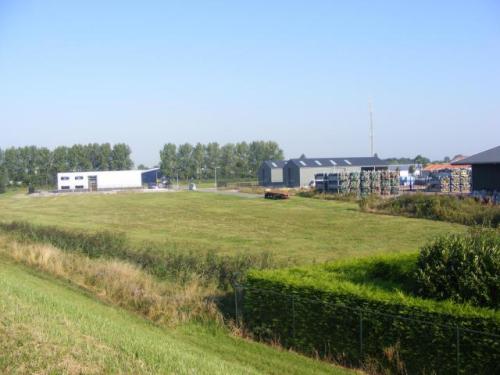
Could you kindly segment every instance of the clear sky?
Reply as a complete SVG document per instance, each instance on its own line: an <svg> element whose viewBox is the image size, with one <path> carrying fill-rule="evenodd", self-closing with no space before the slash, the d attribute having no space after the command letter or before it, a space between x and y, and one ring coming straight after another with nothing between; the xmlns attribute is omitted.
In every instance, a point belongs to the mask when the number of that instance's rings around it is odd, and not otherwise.
<svg viewBox="0 0 500 375"><path fill-rule="evenodd" d="M53 146L93 142L125 142L131 145L136 163L154 164L159 160L158 151L165 142L229 142L269 139L279 141L287 157L310 156L363 156L369 154L369 130L368 99L374 100L375 150L381 157L425 155L435 159L460 153L471 154L500 144L500 0L440 1L255 1L107 1L0 0L0 147L31 145Z"/></svg>

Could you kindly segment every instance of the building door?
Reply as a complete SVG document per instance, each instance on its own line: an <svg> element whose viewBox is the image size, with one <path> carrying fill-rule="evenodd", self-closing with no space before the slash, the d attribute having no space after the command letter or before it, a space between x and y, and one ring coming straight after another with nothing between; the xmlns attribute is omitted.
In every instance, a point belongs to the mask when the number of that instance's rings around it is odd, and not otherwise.
<svg viewBox="0 0 500 375"><path fill-rule="evenodd" d="M88 187L89 191L97 191L97 176L88 176Z"/></svg>

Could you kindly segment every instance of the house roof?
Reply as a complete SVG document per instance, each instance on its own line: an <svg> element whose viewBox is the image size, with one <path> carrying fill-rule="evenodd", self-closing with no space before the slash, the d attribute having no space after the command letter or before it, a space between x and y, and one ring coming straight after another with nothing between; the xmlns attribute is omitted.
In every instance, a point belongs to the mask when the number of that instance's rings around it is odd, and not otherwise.
<svg viewBox="0 0 500 375"><path fill-rule="evenodd" d="M453 165L472 164L470 165L479 164L500 164L500 145L491 149L476 154L469 157L452 163Z"/></svg>
<svg viewBox="0 0 500 375"><path fill-rule="evenodd" d="M388 163L382 160L377 157L355 157L335 158L316 158L290 159L289 163L293 163L301 168L308 168L331 167L343 167L356 166L367 167L388 166Z"/></svg>
<svg viewBox="0 0 500 375"><path fill-rule="evenodd" d="M266 160L268 161L264 161L264 165L265 164L271 168L278 168L282 169L286 163L286 161L284 160Z"/></svg>
<svg viewBox="0 0 500 375"><path fill-rule="evenodd" d="M433 172L443 170L461 169L466 168L471 166L466 164L464 165L455 165L453 162L452 164L448 163L436 163L432 164L428 164L423 170L427 172Z"/></svg>

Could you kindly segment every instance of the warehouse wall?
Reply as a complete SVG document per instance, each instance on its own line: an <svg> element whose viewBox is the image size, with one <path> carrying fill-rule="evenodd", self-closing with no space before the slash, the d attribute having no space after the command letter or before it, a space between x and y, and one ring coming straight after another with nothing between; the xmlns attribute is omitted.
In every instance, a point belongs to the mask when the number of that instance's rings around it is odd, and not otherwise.
<svg viewBox="0 0 500 375"><path fill-rule="evenodd" d="M113 171L91 172L80 172L58 173L58 190L65 190L88 189L88 176L97 176L97 189L114 189L137 188L142 187L142 171L133 170L131 171Z"/></svg>
<svg viewBox="0 0 500 375"><path fill-rule="evenodd" d="M274 184L282 184L283 182L283 169L281 168L275 168L271 169L271 183Z"/></svg>
<svg viewBox="0 0 500 375"><path fill-rule="evenodd" d="M472 165L472 190L477 191L481 190L496 191L500 191L500 164L488 164L484 165Z"/></svg>
<svg viewBox="0 0 500 375"><path fill-rule="evenodd" d="M319 173L329 173L348 172L346 173L355 172L360 172L362 167L331 167L306 168L301 168L300 173L300 182L298 186L302 187L303 186L308 186L311 182L315 180L315 175Z"/></svg>

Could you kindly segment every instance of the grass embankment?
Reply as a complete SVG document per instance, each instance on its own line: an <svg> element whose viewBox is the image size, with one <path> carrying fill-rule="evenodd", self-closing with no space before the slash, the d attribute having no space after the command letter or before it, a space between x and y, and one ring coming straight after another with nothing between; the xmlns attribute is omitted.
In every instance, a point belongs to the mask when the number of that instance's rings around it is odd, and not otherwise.
<svg viewBox="0 0 500 375"><path fill-rule="evenodd" d="M151 297L151 293L158 295L159 290L149 288L144 275L139 275L133 267L106 261L98 264L64 253L59 253L53 248L12 244L7 247L3 241L0 259L0 355L0 373L81 373L92 374L111 373L240 374L344 374L350 371L324 363L231 336L227 331L212 324L187 323L179 325L174 329L155 325L137 315L95 300L90 294L96 293L99 298L109 303L114 303L117 296L136 294L129 309L144 314L142 303L134 306L135 302L147 302ZM11 257L34 267L59 276L58 279L14 263ZM115 281L110 280L113 274L117 276ZM83 267L75 269L75 262ZM128 274L130 285L124 278ZM181 290L177 294L187 294ZM73 284L60 279L70 280Z"/></svg>
<svg viewBox="0 0 500 375"><path fill-rule="evenodd" d="M500 225L500 205L485 204L468 197L459 197L448 195L435 195L416 194L412 195L404 195L394 198L384 199L374 196L368 197L360 201L360 205L361 209L367 212L381 213L393 215L401 215L409 217L420 218L457 223L465 225L481 225L495 228Z"/></svg>
<svg viewBox="0 0 500 375"><path fill-rule="evenodd" d="M232 255L236 253L259 254L267 250L280 260L295 259L301 263L307 263L393 252L414 252L428 240L440 234L464 232L465 228L459 225L360 212L356 203L323 201L294 197L285 201L273 201L262 199L243 199L239 197L197 192L172 193L141 194L137 193L64 195L49 197L31 197L21 194L11 194L0 197L1 220L5 222L20 220L42 225L53 225L63 228L93 232L105 230L125 233L132 242L140 248L146 241L162 251L191 252L195 254L203 254L210 251L220 254Z"/></svg>

